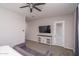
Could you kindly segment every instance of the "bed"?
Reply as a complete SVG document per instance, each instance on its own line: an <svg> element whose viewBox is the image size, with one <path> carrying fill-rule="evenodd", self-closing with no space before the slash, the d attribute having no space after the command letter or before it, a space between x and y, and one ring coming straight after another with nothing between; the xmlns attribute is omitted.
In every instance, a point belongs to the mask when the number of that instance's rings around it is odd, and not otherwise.
<svg viewBox="0 0 79 59"><path fill-rule="evenodd" d="M7 45L8 46L0 46L0 56L23 56L21 54L11 47Z"/></svg>

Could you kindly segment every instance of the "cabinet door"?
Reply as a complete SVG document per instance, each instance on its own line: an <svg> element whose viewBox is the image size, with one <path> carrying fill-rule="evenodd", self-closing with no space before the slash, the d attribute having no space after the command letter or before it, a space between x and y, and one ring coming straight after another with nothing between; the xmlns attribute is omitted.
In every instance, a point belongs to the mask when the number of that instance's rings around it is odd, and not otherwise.
<svg viewBox="0 0 79 59"><path fill-rule="evenodd" d="M46 37L46 44L50 45L52 42L51 41L51 37Z"/></svg>
<svg viewBox="0 0 79 59"><path fill-rule="evenodd" d="M44 37L41 37L41 43L44 43Z"/></svg>
<svg viewBox="0 0 79 59"><path fill-rule="evenodd" d="M38 37L38 42L41 43L41 37Z"/></svg>

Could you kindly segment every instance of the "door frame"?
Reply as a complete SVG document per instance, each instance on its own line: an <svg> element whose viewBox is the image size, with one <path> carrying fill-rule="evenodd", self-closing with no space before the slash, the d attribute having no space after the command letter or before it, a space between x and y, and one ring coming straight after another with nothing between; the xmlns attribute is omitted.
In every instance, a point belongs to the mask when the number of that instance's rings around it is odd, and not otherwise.
<svg viewBox="0 0 79 59"><path fill-rule="evenodd" d="M62 47L65 47L65 22L63 21L58 21L54 22L54 43L56 46L56 24L58 23L62 23L63 29L63 33L62 31L63 37L63 41L64 45L63 43Z"/></svg>

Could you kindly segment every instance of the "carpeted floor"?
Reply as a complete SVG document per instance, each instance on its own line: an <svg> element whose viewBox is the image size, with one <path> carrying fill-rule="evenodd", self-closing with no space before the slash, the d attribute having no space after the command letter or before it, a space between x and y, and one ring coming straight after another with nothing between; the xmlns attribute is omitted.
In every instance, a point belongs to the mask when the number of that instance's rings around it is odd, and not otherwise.
<svg viewBox="0 0 79 59"><path fill-rule="evenodd" d="M50 45L43 44L33 41L27 40L26 42L26 46L31 49L45 55L48 54L49 49L50 51L52 56L73 56L74 55L73 50L65 48L60 46L52 45L52 47L48 46ZM51 51L50 49L51 47Z"/></svg>

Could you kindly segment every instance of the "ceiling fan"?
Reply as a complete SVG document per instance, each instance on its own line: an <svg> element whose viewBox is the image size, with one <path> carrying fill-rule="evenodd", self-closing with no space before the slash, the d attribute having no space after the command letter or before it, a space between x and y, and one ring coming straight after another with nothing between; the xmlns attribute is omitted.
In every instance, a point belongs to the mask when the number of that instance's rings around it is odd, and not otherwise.
<svg viewBox="0 0 79 59"><path fill-rule="evenodd" d="M31 14L33 10L33 8L41 12L42 10L37 7L37 6L46 4L44 3L26 3L26 5L25 6L21 6L20 8L24 8L29 7L30 9Z"/></svg>

